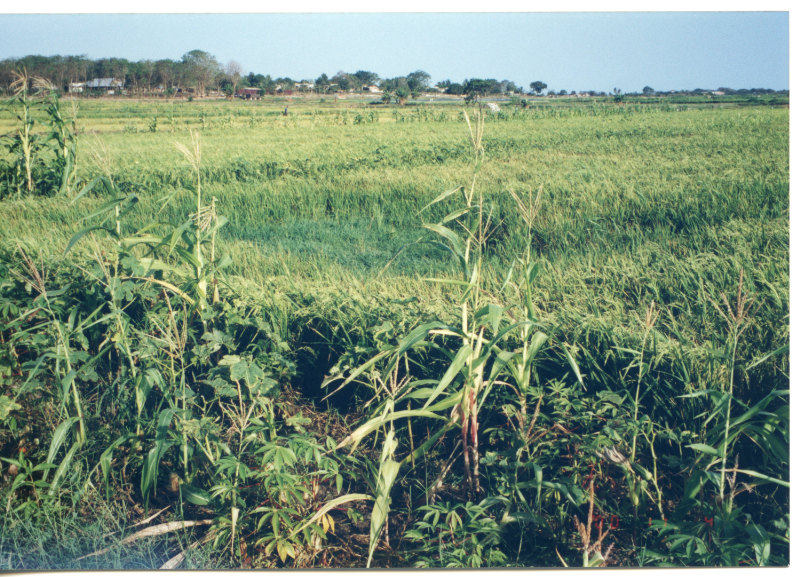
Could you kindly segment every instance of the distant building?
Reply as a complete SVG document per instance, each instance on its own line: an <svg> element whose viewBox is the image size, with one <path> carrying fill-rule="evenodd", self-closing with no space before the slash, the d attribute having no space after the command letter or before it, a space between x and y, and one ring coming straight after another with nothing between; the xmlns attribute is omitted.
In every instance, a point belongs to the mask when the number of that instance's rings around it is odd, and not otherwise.
<svg viewBox="0 0 800 577"><path fill-rule="evenodd" d="M725 95L725 92L723 91L712 91L711 94L717 96L721 96Z"/></svg>
<svg viewBox="0 0 800 577"><path fill-rule="evenodd" d="M113 94L115 89L122 89L124 86L124 82L113 78L96 78L84 84L84 88L90 90L107 90L109 94Z"/></svg>
<svg viewBox="0 0 800 577"><path fill-rule="evenodd" d="M252 88L248 87L249 88L241 88L236 91L236 96L240 98L249 99L260 99L260 89L256 88Z"/></svg>
<svg viewBox="0 0 800 577"><path fill-rule="evenodd" d="M375 85L371 85L367 86L366 85L362 87L362 91L368 92L372 94L379 94L382 92L380 88L379 87Z"/></svg>
<svg viewBox="0 0 800 577"><path fill-rule="evenodd" d="M67 91L71 93L82 93L84 90L85 83L79 82L73 82L68 85L68 89Z"/></svg>

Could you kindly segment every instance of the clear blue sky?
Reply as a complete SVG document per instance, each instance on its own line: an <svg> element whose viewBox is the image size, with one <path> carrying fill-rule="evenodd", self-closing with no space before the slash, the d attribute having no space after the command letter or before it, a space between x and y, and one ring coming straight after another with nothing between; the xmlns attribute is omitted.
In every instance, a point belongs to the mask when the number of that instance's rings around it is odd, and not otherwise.
<svg viewBox="0 0 800 577"><path fill-rule="evenodd" d="M241 63L243 70L304 80L341 71L371 70L384 77L404 75L421 68L429 73L434 82L446 79L458 82L470 77L508 79L527 88L530 82L541 79L553 90L640 91L646 84L658 90L729 87L789 89L789 12L638 12L577 13L233 14L34 14L28 15L0 14L0 59L35 54L85 54L92 59L114 56L131 60L177 58L194 48L210 52L223 64L232 59Z"/></svg>

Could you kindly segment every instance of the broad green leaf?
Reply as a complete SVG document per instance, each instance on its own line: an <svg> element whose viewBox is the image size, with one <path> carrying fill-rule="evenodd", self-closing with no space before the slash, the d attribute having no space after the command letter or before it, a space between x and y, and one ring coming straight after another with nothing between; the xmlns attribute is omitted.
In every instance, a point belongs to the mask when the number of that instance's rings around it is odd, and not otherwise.
<svg viewBox="0 0 800 577"><path fill-rule="evenodd" d="M428 208L434 204L440 202L446 198L459 191L462 189L462 186L458 186L454 188L446 191L445 191L419 211L415 216L417 216L423 212Z"/></svg>
<svg viewBox="0 0 800 577"><path fill-rule="evenodd" d="M502 317L503 312L506 310L504 307L491 303L475 313L475 317L479 318L484 316L488 316L492 329L493 334L497 333Z"/></svg>
<svg viewBox="0 0 800 577"><path fill-rule="evenodd" d="M462 216L467 213L471 211L475 207L468 207L461 209L457 210L447 215L439 224L443 225Z"/></svg>
<svg viewBox="0 0 800 577"><path fill-rule="evenodd" d="M457 404L461 401L463 395L463 391L457 391L445 399L428 407L428 410L432 412L438 412L452 407Z"/></svg>
<svg viewBox="0 0 800 577"><path fill-rule="evenodd" d="M586 391L586 387L581 376L580 371L576 362L564 344L562 342L561 347L567 358L570 365L578 380Z"/></svg>
<svg viewBox="0 0 800 577"><path fill-rule="evenodd" d="M103 473L106 491L106 496L109 501L110 497L108 479L113 451L123 443L132 438L136 438L134 434L127 434L119 437L103 452L100 458L99 464Z"/></svg>
<svg viewBox="0 0 800 577"><path fill-rule="evenodd" d="M764 362L773 356L778 356L784 353L789 351L789 345L787 344L769 353L765 356L749 365L745 369L746 372Z"/></svg>
<svg viewBox="0 0 800 577"><path fill-rule="evenodd" d="M79 199L92 190L93 190L98 183L103 183L104 177L96 177L83 188L73 199L70 203L71 204L75 203Z"/></svg>
<svg viewBox="0 0 800 577"><path fill-rule="evenodd" d="M67 437L73 424L79 420L79 417L75 416L66 420L59 425L54 432L47 458L45 463L53 463L57 453ZM43 480L47 480L48 472L46 471L43 477Z"/></svg>
<svg viewBox="0 0 800 577"><path fill-rule="evenodd" d="M754 477L772 482L790 489L790 483L782 480L767 476L763 474L754 471L742 469L737 469L737 472L749 475Z"/></svg>
<svg viewBox="0 0 800 577"><path fill-rule="evenodd" d="M702 443L688 444L687 447L693 449L698 452L711 455L722 459L721 451Z"/></svg>
<svg viewBox="0 0 800 577"><path fill-rule="evenodd" d="M62 390L62 401L65 402L68 395L70 386L73 382L77 373L74 369L69 371L65 377L61 380Z"/></svg>
<svg viewBox="0 0 800 577"><path fill-rule="evenodd" d="M197 269L201 269L204 267L197 258L192 253L180 246L176 246L175 250L186 263L190 264Z"/></svg>
<svg viewBox="0 0 800 577"><path fill-rule="evenodd" d="M134 388L135 392L135 398L137 409L137 415L140 416L145 404L147 398L152 388L152 383L150 379L148 379L144 373L138 373Z"/></svg>
<svg viewBox="0 0 800 577"><path fill-rule="evenodd" d="M180 492L183 498L196 505L204 506L209 504L211 500L210 494L206 491L188 484L180 484Z"/></svg>
<svg viewBox="0 0 800 577"><path fill-rule="evenodd" d="M731 422L730 429L750 419L751 417L764 410L771 400L776 396L789 395L789 390L780 390L778 391L772 391L752 407L745 413Z"/></svg>
<svg viewBox="0 0 800 577"><path fill-rule="evenodd" d="M12 401L9 397L5 396L0 396L0 420L5 420L9 415L11 411L22 409L21 405L20 405Z"/></svg>
<svg viewBox="0 0 800 577"><path fill-rule="evenodd" d="M420 417L433 418L443 420L448 420L443 417L433 412L422 410L408 410L391 413L385 416L379 416L369 420L344 439L337 445L337 450L353 442L352 452L364 437L368 435L383 425L398 419L416 417Z"/></svg>
<svg viewBox="0 0 800 577"><path fill-rule="evenodd" d="M745 529L751 538L756 558L756 561L759 566L767 566L770 555L770 535L758 524L754 524L745 526Z"/></svg>
<svg viewBox="0 0 800 577"><path fill-rule="evenodd" d="M307 520L305 524L293 530L290 536L294 536L295 535L319 519L333 509L345 503L358 500L375 500L371 496L364 494L349 494L347 495L341 496L325 503L311 518Z"/></svg>
<svg viewBox="0 0 800 577"><path fill-rule="evenodd" d="M390 492L400 468L400 464L392 459L397 444L392 430L386 436L382 453L382 459L377 482L377 492L375 498L375 504L371 515L369 553L367 568L369 568L375 548L386 521L391 503Z"/></svg>
<svg viewBox="0 0 800 577"><path fill-rule="evenodd" d="M540 350L549 339L549 336L541 331L537 331L531 338L528 347L528 360L527 358L525 369L528 370L528 369Z"/></svg>
<svg viewBox="0 0 800 577"><path fill-rule="evenodd" d="M458 352L439 383L432 394L421 408L425 409L439 396L460 372L469 358L473 351L469 345L463 345Z"/></svg>
<svg viewBox="0 0 800 577"><path fill-rule="evenodd" d="M73 443L73 444L58 467L54 475L48 494L53 496L59 485L59 482L64 473L70 465L76 451L81 444L77 441ZM45 480L49 471L45 471L45 474L42 479Z"/></svg>
<svg viewBox="0 0 800 577"><path fill-rule="evenodd" d="M119 197L108 202L104 204L100 207L91 213L87 216L82 218L81 221L88 220L112 209L119 205L127 199L127 197Z"/></svg>

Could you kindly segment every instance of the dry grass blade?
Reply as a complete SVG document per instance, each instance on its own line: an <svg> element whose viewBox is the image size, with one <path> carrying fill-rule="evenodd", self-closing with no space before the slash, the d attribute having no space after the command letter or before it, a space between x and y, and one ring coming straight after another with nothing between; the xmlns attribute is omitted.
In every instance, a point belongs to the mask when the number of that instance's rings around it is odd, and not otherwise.
<svg viewBox="0 0 800 577"><path fill-rule="evenodd" d="M91 150L91 160L103 175L107 177L113 183L112 172L113 174L113 156L103 141L99 137L95 135L96 148L91 144L88 145Z"/></svg>
<svg viewBox="0 0 800 577"><path fill-rule="evenodd" d="M146 524L150 522L157 517L167 509L169 508L169 504L168 506L155 513L149 517L145 519L140 521L130 527L134 527ZM105 534L101 537L106 538L120 531L114 531Z"/></svg>
<svg viewBox="0 0 800 577"><path fill-rule="evenodd" d="M41 262L41 273L32 260L25 252L18 242L17 247L20 254L31 277L27 278L13 269L9 271L20 280L28 285L40 294L45 294L46 290L44 279L46 273L43 260ZM40 254L40 259L44 258Z"/></svg>
<svg viewBox="0 0 800 577"><path fill-rule="evenodd" d="M20 71L18 70L12 71L13 82L9 86L9 91L16 96L23 92L27 91L29 80L26 69L24 68Z"/></svg>
<svg viewBox="0 0 800 577"><path fill-rule="evenodd" d="M48 80L42 77L32 77L32 82L33 88L37 90L37 92L51 92L55 91L55 86Z"/></svg>
<svg viewBox="0 0 800 577"><path fill-rule="evenodd" d="M174 143L178 151L182 153L193 168L197 171L199 171L201 163L201 152L200 135L195 131L190 131L191 141L190 147L188 147L182 143L177 141Z"/></svg>
<svg viewBox="0 0 800 577"><path fill-rule="evenodd" d="M146 537L158 535L193 526L204 525L208 525L213 523L212 519L196 521L178 521L170 522L147 528L125 538L118 543L117 546L122 546ZM105 548L81 557L77 558L76 561L104 554L111 550L109 548Z"/></svg>
<svg viewBox="0 0 800 577"><path fill-rule="evenodd" d="M527 204L512 190L509 191L516 203L520 214L530 230L532 227L535 219L541 207L541 194L543 190L543 185L540 185L535 199L533 198L532 189L529 188L528 200Z"/></svg>

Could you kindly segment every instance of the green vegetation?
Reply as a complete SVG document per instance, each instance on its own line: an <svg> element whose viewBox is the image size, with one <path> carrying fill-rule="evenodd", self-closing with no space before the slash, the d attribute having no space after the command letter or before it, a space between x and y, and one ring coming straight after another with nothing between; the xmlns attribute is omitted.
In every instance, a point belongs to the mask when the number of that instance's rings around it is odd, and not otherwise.
<svg viewBox="0 0 800 577"><path fill-rule="evenodd" d="M788 565L789 545L788 379L789 239L788 109L761 107L728 108L639 101L510 106L487 116L447 103L398 107L327 100L299 105L280 99L246 102L84 102L56 140L48 121L54 100L32 96L0 110L2 180L0 189L0 503L5 512L0 538L0 567L12 569L159 567L170 561L183 567L370 567L726 565ZM66 189L38 175L32 189L16 170L22 133L42 142L74 142L78 155ZM37 170L64 170L55 149L39 149ZM18 117L26 104L35 129L31 133Z"/></svg>

